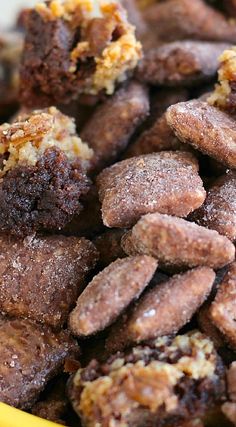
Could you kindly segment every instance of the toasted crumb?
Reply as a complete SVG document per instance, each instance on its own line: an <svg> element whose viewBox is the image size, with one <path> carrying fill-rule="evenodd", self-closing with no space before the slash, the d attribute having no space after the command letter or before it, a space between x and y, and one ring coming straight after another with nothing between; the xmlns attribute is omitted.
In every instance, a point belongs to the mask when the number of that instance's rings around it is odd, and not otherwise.
<svg viewBox="0 0 236 427"><path fill-rule="evenodd" d="M227 108L231 105L230 99L231 91L233 90L231 86L234 81L235 83L236 77L236 46L234 46L229 49L225 50L219 58L220 64L218 72L218 79L219 83L215 85L215 89L208 99L208 103L211 105L214 105L220 108Z"/></svg>
<svg viewBox="0 0 236 427"><path fill-rule="evenodd" d="M13 168L18 164L35 166L38 160L48 148L57 147L66 154L66 157L71 161L79 158L83 160L89 160L93 154L93 150L77 136L74 120L63 114L53 106L47 109L35 111L28 115L19 116L16 122L9 124L6 123L0 126L0 155L8 154L8 158L3 161L3 166L0 172L1 177L8 171Z"/></svg>

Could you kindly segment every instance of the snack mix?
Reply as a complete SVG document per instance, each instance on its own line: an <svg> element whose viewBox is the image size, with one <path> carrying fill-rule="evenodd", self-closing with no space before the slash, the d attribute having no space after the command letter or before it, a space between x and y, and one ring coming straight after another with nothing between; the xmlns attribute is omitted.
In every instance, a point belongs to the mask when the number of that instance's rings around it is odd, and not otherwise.
<svg viewBox="0 0 236 427"><path fill-rule="evenodd" d="M236 232L236 0L52 0L36 2L33 7L21 10L10 30L0 30L0 326L0 401L6 404L42 418L70 427L236 427L236 265L235 254Z"/></svg>

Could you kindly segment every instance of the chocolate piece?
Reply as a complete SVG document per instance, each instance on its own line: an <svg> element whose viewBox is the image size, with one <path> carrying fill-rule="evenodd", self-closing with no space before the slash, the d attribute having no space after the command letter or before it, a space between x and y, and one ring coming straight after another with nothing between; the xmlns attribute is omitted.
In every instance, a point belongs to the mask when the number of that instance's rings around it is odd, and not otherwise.
<svg viewBox="0 0 236 427"><path fill-rule="evenodd" d="M103 329L115 320L119 315L130 303L133 299L138 298L141 293L148 284L152 277L157 267L157 262L154 258L146 256L138 256L116 260L96 276L92 279L78 299L76 307L71 313L69 322L70 328L74 335L83 336L87 336L95 333Z"/></svg>
<svg viewBox="0 0 236 427"><path fill-rule="evenodd" d="M121 246L121 239L125 232L125 230L119 229L113 229L105 232L93 240L93 242L99 253L99 261L102 265L107 266L118 258L124 258L126 255Z"/></svg>
<svg viewBox="0 0 236 427"><path fill-rule="evenodd" d="M235 324L236 308L236 301L235 297L236 293L236 264L234 261L229 268L217 292L216 297L214 301L211 306L210 313L211 318L213 322L216 326L223 334L225 338L234 349L236 348L236 328Z"/></svg>
<svg viewBox="0 0 236 427"><path fill-rule="evenodd" d="M33 112L29 115L24 115L18 118L16 122L0 126L0 149L3 159L0 173L2 178L0 185L0 231L20 235L28 235L38 229L60 229L72 218L73 214L81 210L80 197L88 192L90 182L84 170L94 152L76 135L74 120L60 113L56 108L52 107L46 110Z"/></svg>
<svg viewBox="0 0 236 427"><path fill-rule="evenodd" d="M107 344L108 349L114 351L134 342L138 343L148 339L154 338L176 333L191 319L193 315L206 299L210 292L216 275L212 269L205 267L198 267L180 275L176 275L165 282L157 285L153 287L144 294L124 320L117 331L116 324L108 337Z"/></svg>
<svg viewBox="0 0 236 427"><path fill-rule="evenodd" d="M205 191L198 173L198 166L197 161L193 155L189 153L175 151L177 152L164 152L135 157L120 162L104 170L98 177L97 182L99 193L99 197L102 204L102 215L104 224L109 227L117 227L124 228L133 225L143 214L155 212L165 213L178 216L186 216L192 211L201 205L205 198Z"/></svg>
<svg viewBox="0 0 236 427"><path fill-rule="evenodd" d="M104 103L100 105L87 123L81 133L81 138L89 144L94 150L93 166L96 170L100 170L105 166L113 162L117 159L118 155L125 149L133 133L146 117L149 110L149 103L147 91L145 87L135 82L131 82L128 86L120 89L116 93L111 99L107 99Z"/></svg>
<svg viewBox="0 0 236 427"><path fill-rule="evenodd" d="M152 25L152 29L158 38L167 41L174 41L184 39L191 39L217 41L223 41L232 43L236 43L236 27L235 23L228 20L220 12L209 6L202 0L196 0L192 1L186 0L169 0L152 5L145 12L145 17L148 23Z"/></svg>
<svg viewBox="0 0 236 427"><path fill-rule="evenodd" d="M171 339L164 337L142 346L135 347L128 353L124 355L119 353L113 356L103 365L93 360L86 369L79 370L72 380L69 389L69 395L75 410L81 417L84 424L92 427L96 426L111 425L115 427L128 426L137 427L152 426L161 427L185 425L185 421L189 422L197 417L201 419L217 405L220 400L224 398L224 370L211 341L199 332L194 332Z"/></svg>
<svg viewBox="0 0 236 427"><path fill-rule="evenodd" d="M126 12L118 2L104 4L93 1L85 1L65 0L61 3L56 0L45 3L40 3L30 11L27 22L26 40L23 55L21 73L21 99L24 104L35 107L47 106L51 104L66 103L76 98L82 93L95 95L104 90L109 94L113 93L117 82L127 79L127 73L135 67L141 55L141 45L136 39L134 33L134 27L127 22Z"/></svg>
<svg viewBox="0 0 236 427"><path fill-rule="evenodd" d="M23 409L30 408L38 398L40 393L44 388L47 382L53 377L62 369L65 359L70 356L75 356L78 352L78 348L76 344L69 335L67 331L63 331L56 333L43 326L39 326L27 320L0 318L0 360L1 358L0 371L1 384L0 391L0 400L5 403Z"/></svg>
<svg viewBox="0 0 236 427"><path fill-rule="evenodd" d="M201 41L177 41L172 43L164 44L149 51L139 63L136 74L140 81L155 85L178 86L190 86L203 83L212 79L216 73L219 64L218 57L229 45L221 43L212 43Z"/></svg>
<svg viewBox="0 0 236 427"><path fill-rule="evenodd" d="M177 136L182 142L190 144L195 148L224 164L230 168L236 168L236 152L234 146L236 142L236 123L234 118L228 114L219 110L205 102L193 100L184 103L180 103L169 107L166 114L167 122Z"/></svg>
<svg viewBox="0 0 236 427"><path fill-rule="evenodd" d="M0 236L0 310L5 313L19 317L25 317L55 327L59 327L63 325L67 319L69 313L74 305L77 298L84 288L86 275L95 265L98 257L98 253L92 243L83 238L56 236L36 237L32 236L26 238L22 241L6 236Z"/></svg>
<svg viewBox="0 0 236 427"><path fill-rule="evenodd" d="M236 211L235 200L236 178L236 174L234 171L230 171L213 182L209 189L205 202L199 209L195 211L192 217L199 224L215 230L221 234L227 236L230 240L235 241L236 239Z"/></svg>
<svg viewBox="0 0 236 427"><path fill-rule="evenodd" d="M122 239L122 247L128 255L139 254L144 254L152 256L158 259L160 266L180 269L188 267L207 266L215 269L219 269L233 261L235 257L235 247L225 236L221 236L217 232L176 217L155 213L143 216L128 234L124 235Z"/></svg>

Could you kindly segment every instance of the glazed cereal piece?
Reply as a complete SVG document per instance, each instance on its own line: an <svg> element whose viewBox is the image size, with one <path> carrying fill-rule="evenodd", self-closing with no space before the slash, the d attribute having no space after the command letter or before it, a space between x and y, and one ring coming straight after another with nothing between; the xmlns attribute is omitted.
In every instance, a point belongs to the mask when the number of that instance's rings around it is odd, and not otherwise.
<svg viewBox="0 0 236 427"><path fill-rule="evenodd" d="M142 296L123 322L119 327L118 332L115 324L115 330L111 330L110 334L107 340L107 348L113 351L128 345L130 343L137 343L154 338L177 333L192 317L193 315L203 303L211 291L215 277L215 273L212 269L205 267L198 267L180 275L176 275L165 282L153 287Z"/></svg>
<svg viewBox="0 0 236 427"><path fill-rule="evenodd" d="M207 101L210 105L214 105L222 109L232 111L234 114L236 106L236 83L235 85L236 77L236 47L231 47L223 52L219 59L220 63L218 73L218 83L215 87L214 92L209 96Z"/></svg>
<svg viewBox="0 0 236 427"><path fill-rule="evenodd" d="M230 18L235 18L236 16L236 0L224 0L220 2L223 3L224 10L227 12Z"/></svg>
<svg viewBox="0 0 236 427"><path fill-rule="evenodd" d="M91 281L77 300L77 305L70 315L69 324L71 330L74 335L81 336L86 336L91 335L103 329L113 322L119 315L130 303L134 298L138 298L141 293L150 281L157 267L157 262L154 258L146 256L137 256L117 260L111 264L96 276Z"/></svg>
<svg viewBox="0 0 236 427"><path fill-rule="evenodd" d="M27 320L0 318L0 356L1 360L0 371L1 382L0 393L0 401L19 408L26 409L31 407L37 399L49 380L55 376L60 372L67 357L75 357L78 352L78 347L67 331L63 330L57 333L52 332L49 328L43 326L39 326Z"/></svg>
<svg viewBox="0 0 236 427"><path fill-rule="evenodd" d="M210 303L206 302L200 309L197 314L197 318L199 329L213 341L214 345L217 350L223 347L225 347L225 341L222 334L212 321L210 314Z"/></svg>
<svg viewBox="0 0 236 427"><path fill-rule="evenodd" d="M236 426L236 403L227 401L222 405L221 409L223 413L230 422L230 427L233 425L234 426ZM228 427L228 424L225 426Z"/></svg>
<svg viewBox="0 0 236 427"><path fill-rule="evenodd" d="M82 207L79 200L81 196L88 192L90 185L90 181L87 177L84 169L88 165L93 153L86 143L83 143L76 133L74 121L61 113L54 106L45 110L35 111L28 115L24 114L11 124L4 124L0 126L0 151L2 158L0 174L1 178L0 189L0 203L1 207L0 218L0 231L20 235L28 235L39 229L59 229L69 222L75 212L79 213Z"/></svg>
<svg viewBox="0 0 236 427"><path fill-rule="evenodd" d="M18 317L23 317L47 324L55 328L62 326L65 322L71 309L74 305L77 298L84 288L86 275L95 265L98 258L98 254L93 244L89 241L83 238L59 236L45 236L47 237L34 236L28 237L23 240L16 239L2 235L0 238L0 311Z"/></svg>
<svg viewBox="0 0 236 427"><path fill-rule="evenodd" d="M49 420L55 422L59 424L66 425L65 421L64 419L69 408L69 404L68 399L66 396L66 385L67 377L61 376L55 380L54 384L44 393L44 398L38 401L31 409L31 413L41 418Z"/></svg>
<svg viewBox="0 0 236 427"><path fill-rule="evenodd" d="M236 178L236 174L233 170L219 177L210 187L205 202L191 217L195 221L199 224L215 230L221 234L227 236L233 243L236 239L236 209L235 200Z"/></svg>
<svg viewBox="0 0 236 427"><path fill-rule="evenodd" d="M211 306L210 313L211 319L218 329L223 333L225 338L234 350L236 347L236 329L235 325L236 307L236 301L235 297L236 293L236 264L234 261L229 268L217 292L216 297L214 301Z"/></svg>
<svg viewBox="0 0 236 427"><path fill-rule="evenodd" d="M125 232L125 230L121 229L114 229L103 232L104 233L94 239L93 242L99 253L99 261L102 265L107 266L118 258L124 258L126 255L121 246L121 239Z"/></svg>
<svg viewBox="0 0 236 427"><path fill-rule="evenodd" d="M125 158L129 158L143 154L147 154L155 152L174 150L190 151L191 148L182 143L178 139L175 135L173 131L167 123L165 113L160 117L158 118L150 128L141 133L141 134L133 144L129 147L125 153Z"/></svg>
<svg viewBox="0 0 236 427"><path fill-rule="evenodd" d="M155 4L145 11L145 17L147 21L151 26L157 37L166 41L174 41L184 39L191 39L211 41L223 41L231 43L236 42L236 25L225 17L222 14L206 4L203 0L196 0L192 1L186 0L168 0L166 1Z"/></svg>
<svg viewBox="0 0 236 427"><path fill-rule="evenodd" d="M1 68L0 81L0 110L1 122L9 118L16 110L18 106L19 100L19 76L20 60L22 52L23 46L23 36L17 31L12 32L5 32L0 34L0 64Z"/></svg>
<svg viewBox="0 0 236 427"><path fill-rule="evenodd" d="M199 41L183 41L185 40L164 44L149 51L140 62L137 69L136 76L142 81L153 85L174 86L189 86L199 84L212 79L215 75L219 64L218 57L229 45L222 43L218 43Z"/></svg>
<svg viewBox="0 0 236 427"><path fill-rule="evenodd" d="M135 347L125 354L119 353L111 356L104 365L94 361L85 368L78 371L72 379L69 388L69 396L74 409L80 416L84 425L95 427L110 425L115 427L130 426L135 427L148 426L165 427L169 426L178 427L185 425L184 422L203 417L217 405L219 401L224 399L225 391L224 376L224 369L211 341L199 332L197 331L171 339L163 337L142 346Z"/></svg>
<svg viewBox="0 0 236 427"><path fill-rule="evenodd" d="M134 69L141 56L141 44L135 39L135 28L128 22L125 9L117 2L97 2L93 0L83 0L79 2L75 0L65 0L61 3L57 0L51 0L46 3L39 3L30 12L27 21L26 41L23 54L21 76L21 99L24 104L35 107L61 103L67 103L73 99L77 99L79 94L90 94L95 95L104 90L107 94L113 94L117 82L124 81L129 73Z"/></svg>
<svg viewBox="0 0 236 427"><path fill-rule="evenodd" d="M122 247L128 255L135 253L138 254L144 254L152 256L158 259L160 266L181 269L189 267L206 266L215 269L219 269L233 261L235 258L235 246L224 236L219 235L216 231L207 229L196 224L177 217L166 215L162 215L158 213L144 215L132 229L128 234L128 238L125 234L122 239Z"/></svg>
<svg viewBox="0 0 236 427"><path fill-rule="evenodd" d="M177 104L169 107L166 114L167 122L179 139L183 142L191 145L203 153L208 155L232 169L236 168L236 151L235 147L236 141L236 122L233 117L213 106L208 105L208 103L197 100L192 100L187 102Z"/></svg>
<svg viewBox="0 0 236 427"><path fill-rule="evenodd" d="M109 227L113 227L124 228L133 225L143 215L147 213L157 212L184 217L194 210L201 206L205 198L205 191L198 173L198 164L196 159L191 153L175 151L177 152L164 152L135 157L120 162L106 169L98 176L97 181L99 196L102 206L102 215L104 224Z"/></svg>
<svg viewBox="0 0 236 427"><path fill-rule="evenodd" d="M144 120L148 114L149 110L149 106L148 93L145 87L140 84L132 81L128 86L120 89L116 93L112 98L108 99L102 104L98 106L95 112L82 130L81 134L81 138L88 143L90 147L94 150L93 166L96 170L100 170L105 166L113 162L126 147L132 135L136 129Z"/></svg>

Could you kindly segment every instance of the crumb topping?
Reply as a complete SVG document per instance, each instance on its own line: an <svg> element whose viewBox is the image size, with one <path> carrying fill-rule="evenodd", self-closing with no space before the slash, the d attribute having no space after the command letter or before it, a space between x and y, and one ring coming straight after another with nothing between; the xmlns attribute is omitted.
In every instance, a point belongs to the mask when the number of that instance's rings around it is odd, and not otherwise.
<svg viewBox="0 0 236 427"><path fill-rule="evenodd" d="M126 11L116 2L111 2L95 0L65 0L63 3L58 0L54 0L47 3L40 3L36 5L35 9L44 19L49 20L62 19L73 27L80 27L80 38L70 55L71 65L69 70L72 74L77 72L79 62L84 63L88 60L93 61L91 68L94 72L86 74L84 86L84 92L90 94L96 94L104 89L108 95L114 93L115 83L124 81L127 77L127 73L135 68L142 55L141 43L137 41L135 35L135 27L128 23Z"/></svg>
<svg viewBox="0 0 236 427"><path fill-rule="evenodd" d="M227 104L228 99L231 92L231 83L236 81L236 46L233 46L232 48L225 50L219 58L220 64L218 72L218 79L219 83L215 85L215 89L208 99L208 103L219 107L224 108Z"/></svg>
<svg viewBox="0 0 236 427"><path fill-rule="evenodd" d="M82 388L80 400L76 409L86 421L86 425L94 427L94 413L99 414L98 418L112 420L109 425L126 427L126 414L139 407L145 408L152 412L156 412L160 407L164 408L167 413L175 410L179 403L179 398L174 387L186 376L196 381L206 378L214 378L217 361L212 342L198 331L175 337L172 341L167 337L162 337L152 342L151 349L156 349L151 357L151 350L147 346L134 348L133 353L134 363L120 356L110 364L106 364L107 375L101 376L91 381L83 381L83 370L79 370L74 378L74 385ZM115 419L114 414L122 414L122 420ZM98 423L95 427L99 427L103 424Z"/></svg>
<svg viewBox="0 0 236 427"><path fill-rule="evenodd" d="M73 161L79 158L83 160L89 160L93 154L93 150L76 135L76 129L74 120L63 114L53 106L47 109L35 111L27 115L18 116L16 123L10 124L6 123L0 126L0 155L4 157L2 169L0 171L0 176L2 176L8 171L13 168L18 164L34 166L43 154L48 148L57 147L61 149L66 155L69 160Z"/></svg>

